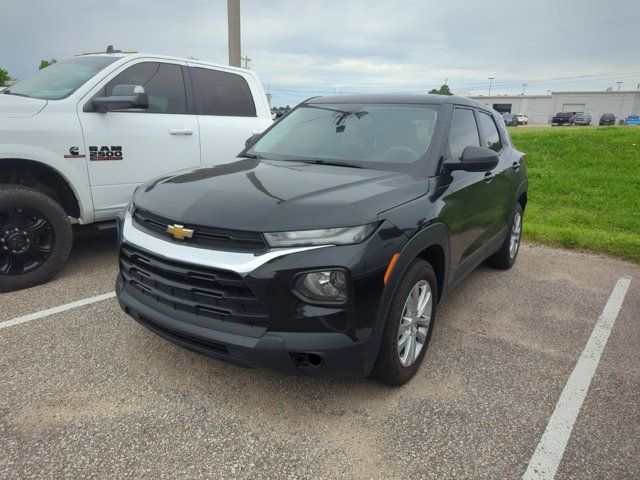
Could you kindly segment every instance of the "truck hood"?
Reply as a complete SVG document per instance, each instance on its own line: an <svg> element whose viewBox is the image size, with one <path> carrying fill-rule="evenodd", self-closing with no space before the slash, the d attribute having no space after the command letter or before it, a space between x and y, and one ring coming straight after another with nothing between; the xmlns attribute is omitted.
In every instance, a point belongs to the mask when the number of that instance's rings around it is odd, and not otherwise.
<svg viewBox="0 0 640 480"><path fill-rule="evenodd" d="M300 162L247 159L237 159L230 163L186 171L152 181L138 189L134 198L135 207L180 223L232 229L264 232L362 225L376 221L379 213L425 194L428 189L428 180L411 177L407 174L376 170L312 164Z"/></svg>
<svg viewBox="0 0 640 480"><path fill-rule="evenodd" d="M32 98L6 94L0 91L0 118L21 118L33 116L40 112L47 104L46 100Z"/></svg>

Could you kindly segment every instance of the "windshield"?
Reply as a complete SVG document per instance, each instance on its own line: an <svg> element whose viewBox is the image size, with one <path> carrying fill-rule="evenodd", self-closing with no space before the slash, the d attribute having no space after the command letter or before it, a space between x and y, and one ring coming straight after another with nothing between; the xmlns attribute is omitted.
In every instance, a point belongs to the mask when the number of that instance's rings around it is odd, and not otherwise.
<svg viewBox="0 0 640 480"><path fill-rule="evenodd" d="M437 118L437 107L425 105L365 104L302 104L279 122L256 143L248 152L269 159L338 162L369 168L387 170L405 170L424 156L431 142Z"/></svg>
<svg viewBox="0 0 640 480"><path fill-rule="evenodd" d="M71 94L96 74L110 64L122 57L115 56L87 56L67 59L49 66L26 78L1 92L5 94L11 94L49 100L55 100L65 98Z"/></svg>

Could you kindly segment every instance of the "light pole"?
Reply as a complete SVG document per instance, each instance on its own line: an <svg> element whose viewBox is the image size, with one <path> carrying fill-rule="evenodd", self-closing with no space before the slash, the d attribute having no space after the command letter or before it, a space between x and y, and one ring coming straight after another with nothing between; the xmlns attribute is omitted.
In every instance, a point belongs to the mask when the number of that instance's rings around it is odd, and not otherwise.
<svg viewBox="0 0 640 480"><path fill-rule="evenodd" d="M228 14L228 37L229 59L229 66L240 67L241 65L241 41L240 18L240 0L227 0Z"/></svg>
<svg viewBox="0 0 640 480"><path fill-rule="evenodd" d="M621 86L623 82L621 81L617 81L616 83L618 84L618 88L617 91L620 91L621 90Z"/></svg>
<svg viewBox="0 0 640 480"><path fill-rule="evenodd" d="M491 94L492 80L496 78L494 77L488 77L489 81L489 90L488 95L490 98Z"/></svg>

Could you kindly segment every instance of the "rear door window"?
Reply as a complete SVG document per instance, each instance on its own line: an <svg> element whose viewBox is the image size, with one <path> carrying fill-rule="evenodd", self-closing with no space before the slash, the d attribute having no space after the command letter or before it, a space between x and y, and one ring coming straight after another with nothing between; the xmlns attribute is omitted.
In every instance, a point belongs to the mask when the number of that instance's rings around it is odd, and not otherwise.
<svg viewBox="0 0 640 480"><path fill-rule="evenodd" d="M256 117L256 108L251 91L245 79L241 75L211 69L192 67L190 69L196 102L196 112L200 115Z"/></svg>
<svg viewBox="0 0 640 480"><path fill-rule="evenodd" d="M144 88L149 100L149 109L144 111L150 113L187 114L187 107L185 87L181 65L153 62L143 62L131 66L108 82L102 92L97 95L111 96L113 88L118 85L140 85Z"/></svg>
<svg viewBox="0 0 640 480"><path fill-rule="evenodd" d="M452 158L456 159L460 159L464 150L468 146L480 146L480 140L473 110L464 108L454 108L453 117L449 137L449 145L451 152Z"/></svg>
<svg viewBox="0 0 640 480"><path fill-rule="evenodd" d="M492 116L483 112L480 112L478 117L481 131L482 131L484 140L484 147L488 148L497 152L501 151L503 147L501 139L497 128Z"/></svg>

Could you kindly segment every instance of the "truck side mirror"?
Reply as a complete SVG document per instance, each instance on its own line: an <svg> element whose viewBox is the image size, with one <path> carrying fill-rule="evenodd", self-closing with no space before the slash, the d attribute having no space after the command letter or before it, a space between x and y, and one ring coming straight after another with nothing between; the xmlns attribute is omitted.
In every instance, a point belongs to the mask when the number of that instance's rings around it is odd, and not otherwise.
<svg viewBox="0 0 640 480"><path fill-rule="evenodd" d="M95 97L90 103L92 109L87 110L85 106L85 111L93 111L103 113L110 111L115 111L131 109L148 109L149 106L148 97L143 87L139 85L118 85L113 87L111 95L104 97Z"/></svg>

